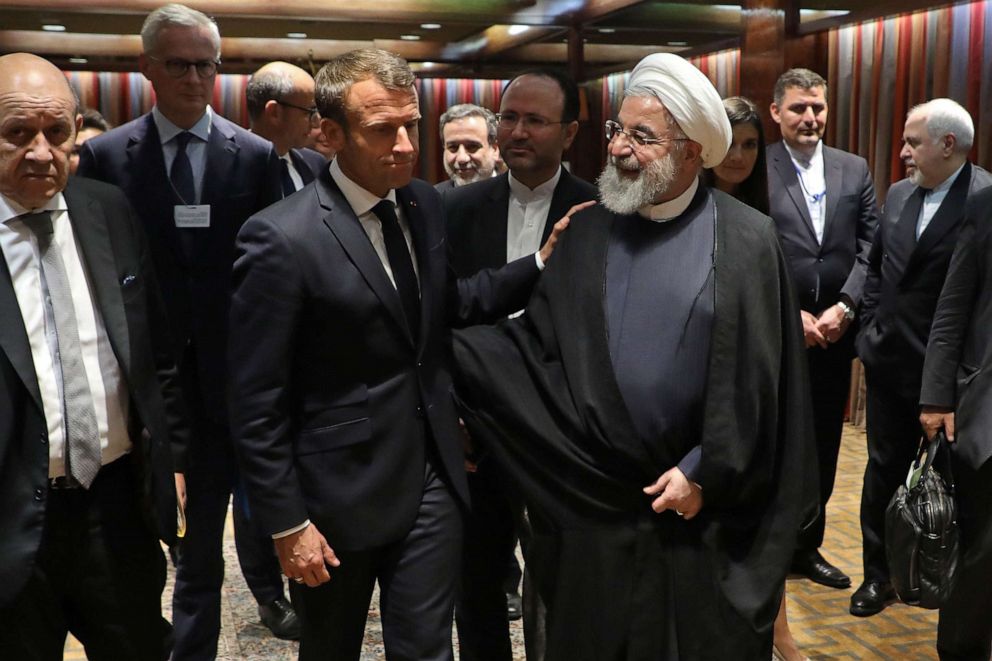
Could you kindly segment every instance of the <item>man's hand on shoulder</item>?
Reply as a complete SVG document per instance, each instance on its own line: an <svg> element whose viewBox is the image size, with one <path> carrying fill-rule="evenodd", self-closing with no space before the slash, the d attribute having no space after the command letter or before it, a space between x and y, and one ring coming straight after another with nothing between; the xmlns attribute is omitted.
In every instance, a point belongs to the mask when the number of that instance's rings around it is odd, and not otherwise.
<svg viewBox="0 0 992 661"><path fill-rule="evenodd" d="M310 587L315 587L330 580L328 566L337 567L341 564L333 550L312 522L306 528L274 540L274 543L282 570L287 577L299 583L304 583Z"/></svg>
<svg viewBox="0 0 992 661"><path fill-rule="evenodd" d="M955 415L954 410L945 407L923 406L920 416L920 421L927 438L932 440L938 431L943 428L949 442L954 442L955 438Z"/></svg>
<svg viewBox="0 0 992 661"><path fill-rule="evenodd" d="M560 234L567 228L570 221L571 216L580 211L596 204L596 200L592 200L572 206L563 218L556 222L549 237L539 253L539 257L542 263L546 265L552 254Z"/></svg>
<svg viewBox="0 0 992 661"><path fill-rule="evenodd" d="M650 496L656 496L651 506L655 512L660 513L666 510L671 510L688 520L696 516L703 506L702 486L689 480L679 467L674 467L661 475L655 483L644 487L643 491Z"/></svg>

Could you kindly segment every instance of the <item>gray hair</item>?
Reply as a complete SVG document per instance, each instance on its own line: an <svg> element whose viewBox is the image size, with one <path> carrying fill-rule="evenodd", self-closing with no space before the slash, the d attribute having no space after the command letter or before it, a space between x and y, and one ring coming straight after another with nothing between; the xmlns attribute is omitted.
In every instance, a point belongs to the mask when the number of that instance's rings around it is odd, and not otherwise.
<svg viewBox="0 0 992 661"><path fill-rule="evenodd" d="M415 77L406 61L396 54L380 49L358 49L343 54L332 59L322 67L315 78L315 101L321 117L335 121L343 127L346 126L345 99L353 84L372 78L386 89L392 91L409 91L415 83Z"/></svg>
<svg viewBox="0 0 992 661"><path fill-rule="evenodd" d="M974 126L972 118L966 109L956 102L948 98L938 98L912 107L906 118L920 112L926 113L926 124L927 132L933 140L939 140L948 135L955 135L955 152L966 153L971 149L974 139Z"/></svg>
<svg viewBox="0 0 992 661"><path fill-rule="evenodd" d="M824 98L826 99L828 86L826 80L820 75L808 69L802 68L793 68L783 73L777 80L774 87L773 98L775 104L781 107L787 88L798 88L804 90L810 90L817 87L822 87L824 92Z"/></svg>
<svg viewBox="0 0 992 661"><path fill-rule="evenodd" d="M156 49L158 37L162 30L169 27L176 26L191 28L205 28L209 31L211 40L216 52L216 57L220 58L221 42L219 30L216 23L204 13L177 3L173 3L162 6L150 13L143 23L141 31L142 46L145 53L151 53Z"/></svg>
<svg viewBox="0 0 992 661"><path fill-rule="evenodd" d="M444 129L447 124L453 121L473 117L480 117L485 121L487 129L487 136L489 144L492 146L496 145L498 125L494 113L488 109L474 104L465 103L452 106L440 116L439 127L440 133L443 139Z"/></svg>
<svg viewBox="0 0 992 661"><path fill-rule="evenodd" d="M293 93L295 88L292 80L288 73L279 71L265 71L252 75L246 86L246 104L249 116L253 121L261 116L267 102L271 100L280 100Z"/></svg>

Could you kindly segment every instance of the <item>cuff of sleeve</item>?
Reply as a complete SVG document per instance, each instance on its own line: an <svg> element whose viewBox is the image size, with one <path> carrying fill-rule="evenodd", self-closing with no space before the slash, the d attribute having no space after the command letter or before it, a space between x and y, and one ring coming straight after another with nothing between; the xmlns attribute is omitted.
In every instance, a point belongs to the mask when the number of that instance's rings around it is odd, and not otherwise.
<svg viewBox="0 0 992 661"><path fill-rule="evenodd" d="M698 476L701 453L701 445L697 445L688 452L678 464L678 467L690 481L698 483Z"/></svg>
<svg viewBox="0 0 992 661"><path fill-rule="evenodd" d="M545 268L545 264L540 256L540 251L534 253L535 260L537 267L539 271L543 271Z"/></svg>
<svg viewBox="0 0 992 661"><path fill-rule="evenodd" d="M282 538L288 536L292 534L300 531L304 529L310 525L309 518L300 524L291 528L271 535L273 540Z"/></svg>

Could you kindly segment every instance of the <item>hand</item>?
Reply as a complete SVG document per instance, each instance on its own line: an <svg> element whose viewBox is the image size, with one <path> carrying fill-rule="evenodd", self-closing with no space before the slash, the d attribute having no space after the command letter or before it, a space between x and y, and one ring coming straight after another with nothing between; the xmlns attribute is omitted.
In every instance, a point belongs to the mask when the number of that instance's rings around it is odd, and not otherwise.
<svg viewBox="0 0 992 661"><path fill-rule="evenodd" d="M315 587L330 580L330 575L327 566L338 567L340 563L335 554L315 525L312 523L302 530L274 540L276 550L283 573L290 579L302 578L304 583L310 587Z"/></svg>
<svg viewBox="0 0 992 661"><path fill-rule="evenodd" d="M463 419L459 418L458 421L464 453L464 468L467 473L475 473L478 469L478 465L475 459L475 454L474 445Z"/></svg>
<svg viewBox="0 0 992 661"><path fill-rule="evenodd" d="M681 515L687 520L696 516L703 506L702 488L697 484L689 480L680 469L676 466L662 474L656 482L644 488L644 493L658 497L653 500L651 507L655 512L660 513L666 510L672 510Z"/></svg>
<svg viewBox="0 0 992 661"><path fill-rule="evenodd" d="M841 339L846 331L850 324L850 320L846 317L843 310L840 306L835 304L822 312L816 322L817 328L828 343L835 343Z"/></svg>
<svg viewBox="0 0 992 661"><path fill-rule="evenodd" d="M567 228L570 221L571 216L584 209L596 204L596 200L591 200L572 206L566 214L566 215L556 222L548 239L540 251L539 256L542 262L546 265L551 256L560 234Z"/></svg>
<svg viewBox="0 0 992 661"><path fill-rule="evenodd" d="M805 343L806 349L817 345L824 349L827 348L827 342L817 325L817 320L815 316L805 310L801 310Z"/></svg>
<svg viewBox="0 0 992 661"><path fill-rule="evenodd" d="M175 486L178 505L183 511L186 508L187 496L184 474L180 473L174 473Z"/></svg>
<svg viewBox="0 0 992 661"><path fill-rule="evenodd" d="M954 442L955 438L955 415L954 411L943 407L927 406L923 406L920 418L920 422L926 436L931 441L938 431L943 428L949 442Z"/></svg>

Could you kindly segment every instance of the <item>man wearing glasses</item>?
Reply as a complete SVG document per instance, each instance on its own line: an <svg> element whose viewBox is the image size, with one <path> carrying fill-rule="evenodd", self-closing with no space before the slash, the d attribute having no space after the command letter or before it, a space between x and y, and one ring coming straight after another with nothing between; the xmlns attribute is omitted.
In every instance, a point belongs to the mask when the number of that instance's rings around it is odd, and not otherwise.
<svg viewBox="0 0 992 661"><path fill-rule="evenodd" d="M504 88L497 117L497 142L509 172L449 191L445 197L451 263L459 277L467 277L485 268L496 268L538 250L548 238L556 221L565 216L574 205L596 199L596 187L568 173L562 166L563 153L569 148L578 130L579 94L575 82L558 69L538 69L516 76ZM456 612L461 659L510 661L507 599L515 597L519 571L512 572L518 523L523 507L511 504L504 487L505 481L492 462L483 458L470 468L468 479L474 507L466 522L462 590ZM536 594L529 592L523 614L529 656L537 656L542 646Z"/></svg>
<svg viewBox="0 0 992 661"><path fill-rule="evenodd" d="M231 267L236 233L249 216L281 198L278 158L271 144L215 114L210 107L220 55L220 36L216 24L203 13L174 3L157 9L147 17L141 31L143 50L138 67L155 89L156 105L150 113L83 144L78 175L120 185L136 209L149 239L151 254L168 313L175 360L194 426L188 459L187 533L179 552L173 607L175 642L174 659L214 659L220 627L220 590L223 579L222 537L231 493L238 481L226 417L225 362ZM238 542L243 571L254 593L264 581L282 588L271 545L261 546L256 535L243 535Z"/></svg>
<svg viewBox="0 0 992 661"><path fill-rule="evenodd" d="M313 180L327 165L327 160L318 152L305 148L310 140L311 129L319 125L320 116L314 103L314 81L312 76L302 69L289 63L276 61L266 64L252 75L246 87L246 101L252 132L272 142L280 161L282 190L284 197L294 193Z"/></svg>

